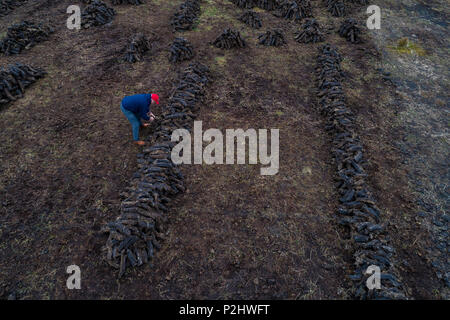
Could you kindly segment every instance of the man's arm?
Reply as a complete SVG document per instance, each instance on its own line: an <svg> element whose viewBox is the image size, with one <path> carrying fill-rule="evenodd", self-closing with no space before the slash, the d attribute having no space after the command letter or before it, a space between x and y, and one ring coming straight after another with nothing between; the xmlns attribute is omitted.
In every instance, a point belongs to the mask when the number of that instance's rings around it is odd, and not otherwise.
<svg viewBox="0 0 450 320"><path fill-rule="evenodd" d="M150 111L150 106L146 107L148 108L142 107L140 111L141 111L140 117L145 120L148 121L149 121L149 117L148 114Z"/></svg>
<svg viewBox="0 0 450 320"><path fill-rule="evenodd" d="M142 113L141 116L141 118L147 121L151 120L150 119L148 115L149 114Z"/></svg>

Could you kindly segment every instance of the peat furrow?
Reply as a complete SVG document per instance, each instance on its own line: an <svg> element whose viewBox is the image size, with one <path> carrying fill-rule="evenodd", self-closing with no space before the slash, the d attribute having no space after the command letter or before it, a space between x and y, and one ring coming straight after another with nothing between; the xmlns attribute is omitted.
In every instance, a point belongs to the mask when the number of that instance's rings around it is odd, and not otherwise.
<svg viewBox="0 0 450 320"><path fill-rule="evenodd" d="M355 131L355 120L351 110L346 106L345 95L341 86L342 73L340 67L341 57L333 46L326 44L319 48L316 71L318 90L317 94L319 110L326 119L326 130L331 134L333 141L332 153L337 169L336 179L338 191L340 195L339 204L336 214L336 219L351 235L352 252L354 260L354 271L350 278L354 285L354 298L359 299L406 299L405 290L400 281L395 264L395 251L389 244L389 237L386 232L381 213L377 207L366 182L368 177L362 165L366 162L363 146L358 135ZM368 290L367 279L372 275L366 273L370 265L379 267L381 274L381 288Z"/></svg>
<svg viewBox="0 0 450 320"><path fill-rule="evenodd" d="M181 4L177 11L173 16L170 23L174 30L175 31L184 31L193 29L194 24L197 20L200 12L200 0L187 0Z"/></svg>
<svg viewBox="0 0 450 320"><path fill-rule="evenodd" d="M22 98L26 88L39 79L43 77L46 73L44 70L30 66L18 63L8 66L7 69L1 67L0 72L0 107L12 101Z"/></svg>
<svg viewBox="0 0 450 320"><path fill-rule="evenodd" d="M167 221L168 206L173 196L184 191L183 177L178 167L171 161L171 150L175 143L171 141L172 132L176 129L185 129L190 130L195 116L193 112L204 93L204 88L208 82L208 68L204 65L196 63L190 65L181 73L179 81L174 90L165 109L165 113L161 116L155 129L152 146L144 148L142 153L138 154L138 169L132 178L130 187L121 194L122 199L119 217L113 222L108 223L102 230L110 234L103 249L106 261L113 267L119 269L119 278L123 275L128 267L135 267L151 262L154 257L155 250L160 249L160 242L163 238L164 225Z"/></svg>

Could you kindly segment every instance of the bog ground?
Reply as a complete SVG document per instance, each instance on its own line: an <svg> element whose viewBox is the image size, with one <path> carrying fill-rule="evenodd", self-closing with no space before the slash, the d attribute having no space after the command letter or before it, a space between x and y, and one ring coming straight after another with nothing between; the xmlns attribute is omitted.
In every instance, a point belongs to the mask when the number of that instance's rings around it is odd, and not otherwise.
<svg viewBox="0 0 450 320"><path fill-rule="evenodd" d="M0 67L19 62L43 68L49 73L27 89L24 97L0 109L0 298L14 295L19 299L182 299L349 299L352 260L346 235L333 218L339 196L336 192L330 139L316 104L315 66L318 44L301 44L294 41L294 33L302 25L276 17L270 12L256 8L264 25L259 31L237 20L244 10L225 0L203 0L197 26L191 31L173 33L170 27L170 19L182 1L147 0L141 5L110 5L118 12L111 24L75 31L66 29L66 8L81 1L29 1L0 19L0 39L11 24L26 20L50 23L56 29L49 39L17 55L0 57ZM321 1L311 1L314 16L327 31L324 40L337 46L343 58L342 67L346 77L344 88L369 160L367 167L371 187L396 250L399 272L410 297L418 299L448 299L448 288L440 275L448 271L447 253L438 250L435 239L438 235L448 240L447 229L433 227L433 221L445 218L446 185L448 180L448 138L443 120L448 93L446 49L449 41L442 40L442 21L437 13L430 17L430 34L417 32L414 40L426 50L426 55L413 57L388 49L403 37L412 37L405 31L395 33L398 18L411 24L391 1L378 1L389 9L390 32L388 37L364 29L365 43L354 45L335 33L343 19L331 16ZM210 67L211 80L197 115L204 129L280 128L280 170L275 176L260 176L260 165L182 165L187 191L177 196L170 209L164 242L153 263L129 270L122 279L104 260L101 249L107 238L99 229L119 215L120 194L127 186L137 167L136 156L141 150L131 142L130 126L120 110L120 101L126 95L148 92L158 92L162 103L152 111L157 115L161 112L181 71L190 61L174 64L168 61L168 47L178 35L187 38L196 50L194 59ZM133 64L120 61L122 50L136 32L156 36L153 48L141 61ZM389 65L397 66L393 79L422 83L430 99L415 108L410 93L383 80L379 68L389 70ZM249 45L243 49L221 50L209 44L227 27L238 30ZM437 75L443 77L437 93L432 90L433 78L406 76L403 71L418 63L424 66L432 64ZM257 36L271 27L283 30L288 45L267 48L257 44ZM82 290L67 290L66 267L74 263L81 268ZM421 1L405 1L413 14L433 10ZM366 21L365 7L352 6L349 16ZM408 120L426 112L430 108L430 117L418 117L416 126ZM432 1L434 10L445 10L441 1ZM402 146L407 140L410 162ZM424 209L421 193L432 209ZM429 127L436 138L422 134ZM418 180L422 181L422 193L417 188Z"/></svg>

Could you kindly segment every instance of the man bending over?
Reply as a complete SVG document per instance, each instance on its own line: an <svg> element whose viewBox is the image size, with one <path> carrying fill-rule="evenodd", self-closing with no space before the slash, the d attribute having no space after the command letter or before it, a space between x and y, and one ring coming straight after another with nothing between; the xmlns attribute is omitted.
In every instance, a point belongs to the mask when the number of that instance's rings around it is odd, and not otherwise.
<svg viewBox="0 0 450 320"><path fill-rule="evenodd" d="M120 109L124 114L131 124L132 127L133 139L136 144L141 146L145 144L145 142L139 139L139 131L140 127L147 127L155 118L154 114L150 110L150 104L159 104L159 96L156 94L137 94L135 95L127 96L122 99ZM141 123L141 118L148 122Z"/></svg>

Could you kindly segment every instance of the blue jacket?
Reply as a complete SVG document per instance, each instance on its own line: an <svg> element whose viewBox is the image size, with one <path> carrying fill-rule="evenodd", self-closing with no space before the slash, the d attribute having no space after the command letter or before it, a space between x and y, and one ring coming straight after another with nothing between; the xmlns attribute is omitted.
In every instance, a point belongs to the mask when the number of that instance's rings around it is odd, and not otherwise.
<svg viewBox="0 0 450 320"><path fill-rule="evenodd" d="M149 120L148 112L149 113L150 112L151 94L137 94L135 95L123 97L122 104L125 109L130 111L132 112L141 118L145 120Z"/></svg>

